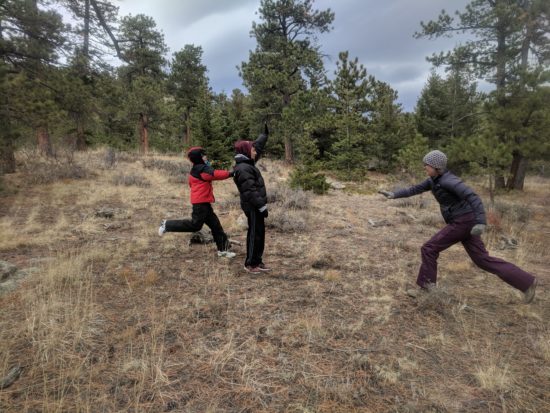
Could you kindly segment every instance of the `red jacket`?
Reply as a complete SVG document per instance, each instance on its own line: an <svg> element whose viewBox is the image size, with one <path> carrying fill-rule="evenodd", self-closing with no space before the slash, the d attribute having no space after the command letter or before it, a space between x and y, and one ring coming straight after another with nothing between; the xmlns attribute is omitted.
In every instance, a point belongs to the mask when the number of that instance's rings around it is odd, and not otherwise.
<svg viewBox="0 0 550 413"><path fill-rule="evenodd" d="M225 170L215 170L210 166L203 164L197 164L193 166L189 175L188 181L190 189L190 199L192 204L207 203L211 203L215 202L212 181L215 180L223 180L230 177L230 172Z"/></svg>

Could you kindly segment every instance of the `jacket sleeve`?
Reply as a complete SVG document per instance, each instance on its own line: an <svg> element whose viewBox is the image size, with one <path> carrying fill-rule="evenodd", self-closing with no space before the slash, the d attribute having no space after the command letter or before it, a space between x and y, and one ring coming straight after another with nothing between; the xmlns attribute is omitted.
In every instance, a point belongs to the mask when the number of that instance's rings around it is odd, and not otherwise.
<svg viewBox="0 0 550 413"><path fill-rule="evenodd" d="M258 183L256 178L253 174L248 171L238 170L235 174L235 182L244 200L252 205L258 209L262 208L265 204L262 200L259 189Z"/></svg>
<svg viewBox="0 0 550 413"><path fill-rule="evenodd" d="M230 175L229 171L223 170L215 170L211 173L203 172L200 174L201 178L205 181L222 180L229 179Z"/></svg>
<svg viewBox="0 0 550 413"><path fill-rule="evenodd" d="M412 186L408 188L401 189L394 192L394 198L401 198L413 196L430 190L432 186L430 177L424 181L419 184Z"/></svg>
<svg viewBox="0 0 550 413"><path fill-rule="evenodd" d="M269 134L264 132L264 133L260 134L258 138L253 142L253 145L256 150L258 157L262 155L265 149L267 142Z"/></svg>
<svg viewBox="0 0 550 413"><path fill-rule="evenodd" d="M445 189L455 194L459 199L464 200L469 204L473 211L476 219L476 224L486 224L486 217L483 204L479 196L469 187L462 181L458 178L456 178L449 182L442 185Z"/></svg>

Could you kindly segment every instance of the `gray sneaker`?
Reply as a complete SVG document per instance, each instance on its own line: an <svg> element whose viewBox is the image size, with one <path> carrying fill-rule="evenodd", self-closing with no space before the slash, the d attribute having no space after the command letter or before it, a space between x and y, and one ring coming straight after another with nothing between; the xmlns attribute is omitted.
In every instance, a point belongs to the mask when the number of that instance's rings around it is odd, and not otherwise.
<svg viewBox="0 0 550 413"><path fill-rule="evenodd" d="M532 302L535 296L535 293L537 285L538 282L536 278L535 278L533 282L529 288L525 291L524 296L524 303L528 304Z"/></svg>
<svg viewBox="0 0 550 413"><path fill-rule="evenodd" d="M163 220L158 230L158 235L162 237L166 231L166 220Z"/></svg>
<svg viewBox="0 0 550 413"><path fill-rule="evenodd" d="M236 255L236 253L229 251L218 251L217 255L219 256L217 257L234 258Z"/></svg>

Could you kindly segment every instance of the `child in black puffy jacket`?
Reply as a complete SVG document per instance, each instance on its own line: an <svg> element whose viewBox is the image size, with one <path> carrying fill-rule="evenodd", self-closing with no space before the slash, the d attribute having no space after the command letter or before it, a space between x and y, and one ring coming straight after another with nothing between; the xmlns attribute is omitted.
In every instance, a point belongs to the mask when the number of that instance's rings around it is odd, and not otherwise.
<svg viewBox="0 0 550 413"><path fill-rule="evenodd" d="M267 198L265 184L261 173L255 164L263 152L268 138L269 130L268 132L267 122L264 126L264 133L260 135L256 141L238 141L234 144L236 156L235 154L234 181L240 193L241 206L247 218L248 223L247 240L246 248L247 252L245 263L245 270L252 273L259 273L271 270L263 263L263 255L265 243L265 224L264 220L268 217Z"/></svg>

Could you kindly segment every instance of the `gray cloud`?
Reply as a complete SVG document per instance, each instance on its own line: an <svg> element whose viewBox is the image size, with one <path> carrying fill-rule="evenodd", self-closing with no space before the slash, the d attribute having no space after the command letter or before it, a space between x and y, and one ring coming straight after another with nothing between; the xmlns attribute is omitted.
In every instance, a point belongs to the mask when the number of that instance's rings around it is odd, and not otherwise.
<svg viewBox="0 0 550 413"><path fill-rule="evenodd" d="M451 14L457 9L462 10L470 0L341 0L337 2L330 0L317 0L313 6L319 10L330 9L335 12L334 28L331 32L320 35L318 39L321 50L326 56L325 62L328 75L332 78L339 51L349 51L350 58L358 58L370 74L387 83L399 92L399 100L406 110L412 110L430 71L430 65L425 58L435 52L452 49L460 39L452 38L433 40L413 38L413 34L420 29L420 22L435 19L443 7ZM180 1L160 0L127 0L120 3L120 15L143 13L153 17L159 29L164 32L166 42L172 52L182 49L186 43L203 47L203 62L207 66L211 87L218 92L225 91L229 93L235 88L243 88L236 66L248 58L248 51L255 48L255 40L249 37L252 21L260 21L256 13L260 4L259 0L184 0Z"/></svg>

